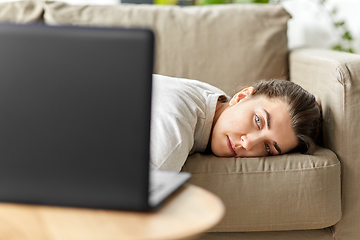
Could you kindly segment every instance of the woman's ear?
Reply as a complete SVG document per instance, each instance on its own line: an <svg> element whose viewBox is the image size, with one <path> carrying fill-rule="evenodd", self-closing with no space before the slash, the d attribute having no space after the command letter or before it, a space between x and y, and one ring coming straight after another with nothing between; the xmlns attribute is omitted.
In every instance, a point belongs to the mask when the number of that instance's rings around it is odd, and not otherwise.
<svg viewBox="0 0 360 240"><path fill-rule="evenodd" d="M232 106L236 104L241 101L241 100L246 98L250 96L254 93L254 89L253 87L249 87L247 88L246 88L242 90L233 96L234 97L230 100L229 105L230 106Z"/></svg>

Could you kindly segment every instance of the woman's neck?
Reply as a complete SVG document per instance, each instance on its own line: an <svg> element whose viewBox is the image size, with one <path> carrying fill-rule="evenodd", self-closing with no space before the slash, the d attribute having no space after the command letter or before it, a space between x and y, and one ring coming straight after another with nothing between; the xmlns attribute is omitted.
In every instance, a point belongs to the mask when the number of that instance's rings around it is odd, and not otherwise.
<svg viewBox="0 0 360 240"><path fill-rule="evenodd" d="M213 129L220 116L225 109L229 106L229 103L218 100L217 103L214 116L209 139L207 149L206 151L211 151L211 142Z"/></svg>

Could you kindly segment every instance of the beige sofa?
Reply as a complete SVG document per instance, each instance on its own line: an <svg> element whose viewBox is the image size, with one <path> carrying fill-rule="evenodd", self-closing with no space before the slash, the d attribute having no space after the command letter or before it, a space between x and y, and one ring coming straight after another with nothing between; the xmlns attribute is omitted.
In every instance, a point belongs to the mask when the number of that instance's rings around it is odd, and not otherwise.
<svg viewBox="0 0 360 240"><path fill-rule="evenodd" d="M249 86L256 80L286 77L312 92L321 100L324 120L324 147L319 147L314 155L290 154L274 157L252 158L218 158L212 155L196 154L190 156L182 170L191 172L193 176L191 182L215 193L222 199L226 207L226 215L218 225L198 239L277 239L360 240L360 193L358 181L360 181L360 152L359 143L360 127L356 125L360 115L360 55L316 49L300 49L288 52L286 30L290 15L278 5L224 5L200 7L186 7L124 4L116 6L73 6L59 2L26 1L0 4L0 17L2 21L23 22L42 22L53 25L74 25L139 27L149 27L154 30L156 37L155 73L204 81L219 87L231 95L244 86Z"/></svg>

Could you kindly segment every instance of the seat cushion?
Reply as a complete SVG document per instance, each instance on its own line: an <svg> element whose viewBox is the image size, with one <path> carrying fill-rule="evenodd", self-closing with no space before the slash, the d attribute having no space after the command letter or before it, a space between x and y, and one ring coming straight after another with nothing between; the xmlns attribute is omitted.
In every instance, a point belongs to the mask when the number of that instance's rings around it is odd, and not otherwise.
<svg viewBox="0 0 360 240"><path fill-rule="evenodd" d="M226 207L226 215L220 224L211 231L229 232L270 231L317 229L328 227L333 225L341 219L340 163L336 155L330 150L323 148L319 148L314 155L304 155L297 153L258 158L219 158L213 155L198 154L190 155L183 169L193 174L190 182L213 192L222 199Z"/></svg>
<svg viewBox="0 0 360 240"><path fill-rule="evenodd" d="M43 11L43 7L44 3L41 1L15 1L17 2L12 2L0 3L0 21L14 22L21 23L25 23L38 21L42 19Z"/></svg>
<svg viewBox="0 0 360 240"><path fill-rule="evenodd" d="M109 26L128 27L146 27L154 30L156 37L156 46L155 73L169 76L200 80L211 84L225 91L228 95L232 95L242 88L251 85L255 80L282 77L287 75L287 39L286 35L287 23L290 16L280 5L256 4L246 4L184 7L172 6L122 4L115 6L78 6L57 2L50 2L45 5L44 21L48 24L63 25Z"/></svg>

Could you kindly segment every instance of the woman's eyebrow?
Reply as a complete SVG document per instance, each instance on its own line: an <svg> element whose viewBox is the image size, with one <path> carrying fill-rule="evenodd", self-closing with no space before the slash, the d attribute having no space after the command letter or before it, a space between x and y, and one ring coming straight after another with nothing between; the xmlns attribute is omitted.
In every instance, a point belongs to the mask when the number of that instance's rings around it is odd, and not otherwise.
<svg viewBox="0 0 360 240"><path fill-rule="evenodd" d="M270 129L270 116L269 112L264 109L263 109L266 114L266 118L267 128ZM277 143L274 141L273 140L273 145L276 150L277 150L279 154L281 154L281 150Z"/></svg>
<svg viewBox="0 0 360 240"><path fill-rule="evenodd" d="M277 143L274 141L273 140L273 144L276 150L278 151L279 155L281 154L281 150Z"/></svg>
<svg viewBox="0 0 360 240"><path fill-rule="evenodd" d="M266 114L266 118L267 128L270 129L270 114L267 112L269 111L267 111L264 109L263 109Z"/></svg>

